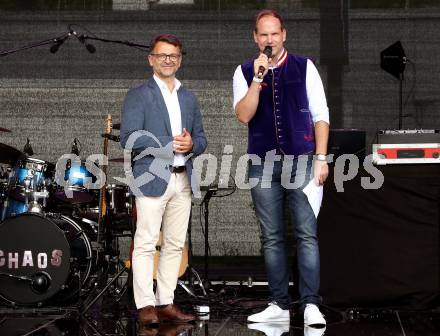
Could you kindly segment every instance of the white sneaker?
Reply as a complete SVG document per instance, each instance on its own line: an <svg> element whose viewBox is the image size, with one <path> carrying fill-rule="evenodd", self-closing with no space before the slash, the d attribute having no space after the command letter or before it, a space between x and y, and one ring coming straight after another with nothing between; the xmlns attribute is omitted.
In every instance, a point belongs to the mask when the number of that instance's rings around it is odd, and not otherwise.
<svg viewBox="0 0 440 336"><path fill-rule="evenodd" d="M289 310L285 310L280 308L279 306L274 303L269 303L267 308L261 312L259 313L254 314L248 317L247 320L251 322L290 322L290 317Z"/></svg>
<svg viewBox="0 0 440 336"><path fill-rule="evenodd" d="M326 329L325 325L323 328L315 328L307 326L305 326L304 329L304 336L323 336Z"/></svg>
<svg viewBox="0 0 440 336"><path fill-rule="evenodd" d="M314 304L306 304L306 307L304 311L304 324L307 326L325 326L326 322L323 316L318 307Z"/></svg>
<svg viewBox="0 0 440 336"><path fill-rule="evenodd" d="M257 330L263 332L267 336L280 336L284 334L285 333L289 332L290 328L290 323L291 322L287 321L286 322L270 323L256 323L248 324L248 329Z"/></svg>

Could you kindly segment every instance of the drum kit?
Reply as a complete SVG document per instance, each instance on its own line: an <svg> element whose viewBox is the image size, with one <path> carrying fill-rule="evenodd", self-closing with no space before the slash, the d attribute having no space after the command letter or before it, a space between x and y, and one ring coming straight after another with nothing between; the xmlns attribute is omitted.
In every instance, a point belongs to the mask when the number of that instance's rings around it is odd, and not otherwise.
<svg viewBox="0 0 440 336"><path fill-rule="evenodd" d="M119 255L116 232L132 231L132 197L127 186L114 184L106 185L100 190L90 190L85 187L85 178L93 176L87 170L84 162L79 166L66 167L65 179L69 181L68 186L61 186L55 183L55 164L35 158L11 146L0 143L0 302L8 306L40 307L74 302L89 295L104 271L109 268L109 260ZM107 150L108 138L104 138L105 156ZM65 188L69 188L72 197L68 197ZM0 127L0 133L10 131Z"/></svg>

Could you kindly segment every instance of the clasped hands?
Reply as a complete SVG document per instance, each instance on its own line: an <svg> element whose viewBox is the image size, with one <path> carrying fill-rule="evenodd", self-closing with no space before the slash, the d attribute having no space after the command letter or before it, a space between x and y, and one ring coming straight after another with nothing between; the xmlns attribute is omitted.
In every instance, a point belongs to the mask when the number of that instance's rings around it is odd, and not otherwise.
<svg viewBox="0 0 440 336"><path fill-rule="evenodd" d="M193 147L193 143L191 135L186 128L183 128L183 132L179 135L173 137L173 148L175 153L179 153L183 154L191 151Z"/></svg>

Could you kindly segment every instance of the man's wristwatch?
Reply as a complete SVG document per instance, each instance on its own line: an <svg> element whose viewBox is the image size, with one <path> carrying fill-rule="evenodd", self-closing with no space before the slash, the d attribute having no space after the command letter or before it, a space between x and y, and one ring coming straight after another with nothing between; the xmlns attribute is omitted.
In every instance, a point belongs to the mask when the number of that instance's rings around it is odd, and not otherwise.
<svg viewBox="0 0 440 336"><path fill-rule="evenodd" d="M263 78L260 78L256 76L254 76L253 79L253 81L259 83L263 82Z"/></svg>
<svg viewBox="0 0 440 336"><path fill-rule="evenodd" d="M323 161L327 162L327 156L324 154L316 154L314 157L315 160L318 161Z"/></svg>

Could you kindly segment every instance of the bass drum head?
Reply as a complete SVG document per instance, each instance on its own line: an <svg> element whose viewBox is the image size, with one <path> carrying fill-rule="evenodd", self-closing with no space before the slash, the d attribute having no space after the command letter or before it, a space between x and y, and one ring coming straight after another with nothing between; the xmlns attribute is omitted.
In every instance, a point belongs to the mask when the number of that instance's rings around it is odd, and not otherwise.
<svg viewBox="0 0 440 336"><path fill-rule="evenodd" d="M6 219L0 226L0 296L11 303L19 305L41 305L53 297L71 297L73 292L78 292L80 286L89 275L91 264L91 249L90 244L82 229L72 220L64 216L47 216L27 213ZM81 275L75 287L73 283L73 273Z"/></svg>

